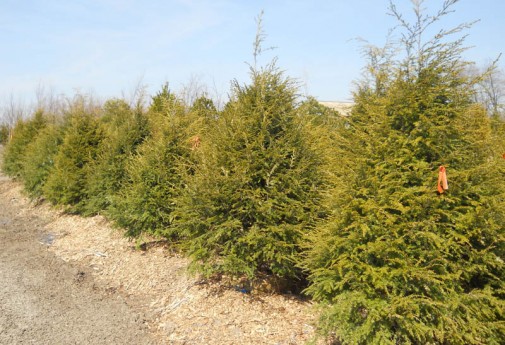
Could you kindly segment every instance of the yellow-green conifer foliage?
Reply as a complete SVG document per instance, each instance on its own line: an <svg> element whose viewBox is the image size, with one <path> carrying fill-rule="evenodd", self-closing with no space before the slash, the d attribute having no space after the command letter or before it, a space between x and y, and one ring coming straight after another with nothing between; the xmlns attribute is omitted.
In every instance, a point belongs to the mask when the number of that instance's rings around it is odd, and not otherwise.
<svg viewBox="0 0 505 345"><path fill-rule="evenodd" d="M106 213L112 203L113 198L120 190L127 179L126 168L126 163L135 152L137 148L149 135L147 116L141 106L133 108L122 99L111 99L104 104L100 121L104 136L100 143L96 157L91 163L90 170L87 181L88 199L83 213L87 214Z"/></svg>
<svg viewBox="0 0 505 345"><path fill-rule="evenodd" d="M21 119L17 122L12 130L12 137L7 146L3 155L2 170L8 175L12 177L19 177L23 170L22 161L28 145L34 140L40 130L46 126L47 121L43 112L40 110L35 112L32 118L25 120Z"/></svg>
<svg viewBox="0 0 505 345"><path fill-rule="evenodd" d="M65 133L62 144L58 147L58 152L54 158L54 165L51 170L43 188L43 193L48 200L54 204L61 205L67 205L70 212L81 212L86 204L88 197L87 183L91 162L96 159L99 144L103 138L103 133L100 127L98 117L94 114L78 107L70 112L67 116L67 121Z"/></svg>
<svg viewBox="0 0 505 345"><path fill-rule="evenodd" d="M22 170L20 174L24 184L24 188L30 196L35 198L42 196L43 187L54 166L54 160L63 139L64 131L64 126L59 125L52 121L44 128L40 130L36 137L27 145L26 151L21 160L22 166Z"/></svg>
<svg viewBox="0 0 505 345"><path fill-rule="evenodd" d="M185 187L180 197L176 199L175 226L184 239L182 244L193 260L194 266L206 274L221 273L253 277L265 273L287 278L298 278L300 274L295 264L301 240L322 214L320 189L323 184L323 175L318 169L321 158L311 145L305 131L307 118L298 114L295 101L296 89L291 81L272 64L260 70L251 69L251 84L242 86L234 82L231 99L213 125L201 135L199 146L192 151L193 167L186 170Z"/></svg>
<svg viewBox="0 0 505 345"><path fill-rule="evenodd" d="M490 120L483 108L471 102L472 81L464 77L465 63L461 57L463 39L450 40L450 34L459 32L464 26L440 33L427 43L421 40L423 33L447 13L456 1L446 1L442 10L434 16L425 16L419 6L416 13L418 20L411 25L391 6L406 31L402 43L407 54L389 57L384 64L375 64L375 58L369 67L375 79L359 88L355 96L356 105L346 125L339 130L340 144L336 146L336 155L341 157L341 164L335 167L337 188L331 201L333 212L330 220L320 224L309 242L304 265L310 271L308 293L323 305L320 328L325 335L333 334L344 344L502 344L505 337L505 237L505 161L497 150ZM441 193L437 193L437 178L440 165L446 167L449 189Z"/></svg>
<svg viewBox="0 0 505 345"><path fill-rule="evenodd" d="M9 140L10 130L9 126L6 124L1 124L0 127L0 145L4 145L8 143Z"/></svg>
<svg viewBox="0 0 505 345"><path fill-rule="evenodd" d="M181 188L181 180L180 167L187 159L191 150L190 140L194 133L194 126L199 116L187 110L186 105L174 94L170 92L166 84L161 91L154 97L148 115L150 136L139 146L135 154L130 157L125 166L126 173L125 180L120 189L113 199L110 215L119 226L124 227L128 236L138 236L144 233L159 235L173 240L178 237L171 228L175 206L174 198L178 195Z"/></svg>

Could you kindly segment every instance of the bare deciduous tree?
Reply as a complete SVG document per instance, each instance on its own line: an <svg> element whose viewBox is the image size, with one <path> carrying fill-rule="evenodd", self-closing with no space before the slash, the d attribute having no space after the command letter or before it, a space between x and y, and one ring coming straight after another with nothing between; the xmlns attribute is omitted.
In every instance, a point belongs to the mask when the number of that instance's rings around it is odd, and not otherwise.
<svg viewBox="0 0 505 345"><path fill-rule="evenodd" d="M13 94L11 94L5 104L1 112L0 122L6 125L9 130L8 136L10 141L12 134L12 130L15 126L16 122L25 117L28 112L26 107L24 103L21 99L15 99Z"/></svg>
<svg viewBox="0 0 505 345"><path fill-rule="evenodd" d="M4 115L5 122L10 126L14 126L15 122L21 119L25 116L27 112L26 108L24 104L20 99L16 100L13 94L11 94L5 108Z"/></svg>
<svg viewBox="0 0 505 345"><path fill-rule="evenodd" d="M494 64L486 68L487 72L484 73L481 81L478 85L476 95L476 100L484 106L490 116L503 116L505 108L504 102L505 98L505 73Z"/></svg>
<svg viewBox="0 0 505 345"><path fill-rule="evenodd" d="M193 104L195 100L203 96L208 96L208 91L207 87L202 81L202 77L199 75L192 74L189 80L186 84L182 85L182 87L179 93L180 96L186 106L189 107Z"/></svg>
<svg viewBox="0 0 505 345"><path fill-rule="evenodd" d="M136 81L134 85L127 95L123 90L122 94L122 98L129 104L131 108L138 109L144 109L146 104L146 100L147 92L146 93L147 86L144 82L144 76L140 76Z"/></svg>
<svg viewBox="0 0 505 345"><path fill-rule="evenodd" d="M473 101L482 105L486 110L489 116L494 117L501 117L505 116L505 72L497 66L498 58L496 60L489 62L482 66L471 65L464 71L468 78L475 80L474 87Z"/></svg>
<svg viewBox="0 0 505 345"><path fill-rule="evenodd" d="M35 105L36 109L43 110L47 112L50 112L56 108L57 99L54 88L50 86L48 87L40 83L35 87L35 95L36 101Z"/></svg>

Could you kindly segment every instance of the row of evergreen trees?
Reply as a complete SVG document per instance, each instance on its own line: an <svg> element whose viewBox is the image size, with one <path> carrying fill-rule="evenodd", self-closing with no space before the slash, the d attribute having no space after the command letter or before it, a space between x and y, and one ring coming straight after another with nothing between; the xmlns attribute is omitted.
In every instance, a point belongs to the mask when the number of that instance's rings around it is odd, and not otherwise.
<svg viewBox="0 0 505 345"><path fill-rule="evenodd" d="M3 157L3 171L22 180L28 193L65 207L67 211L86 215L105 214L131 237L150 234L166 238L192 258L193 267L206 276L221 274L251 278L267 275L282 279L290 288L305 281L306 293L321 305L320 333L346 344L502 344L505 337L505 155L504 121L490 116L472 99L477 78L465 75L466 63L462 58L463 39L449 40L452 34L460 32L465 26L439 32L428 42L420 40L432 25L451 10L455 0L446 2L435 16L424 16L417 1L416 20L411 25L391 6L405 32L399 43L369 50L369 78L358 86L351 115L344 117L310 99L298 102L296 83L276 68L275 61L262 68L251 67L249 84L232 83L231 97L222 110L217 110L210 99L202 97L187 105L166 86L154 97L148 109L133 107L121 100L109 100L101 107L89 107L79 98L59 117L38 110L31 119L18 122ZM446 167L450 189L437 193L439 167Z"/></svg>

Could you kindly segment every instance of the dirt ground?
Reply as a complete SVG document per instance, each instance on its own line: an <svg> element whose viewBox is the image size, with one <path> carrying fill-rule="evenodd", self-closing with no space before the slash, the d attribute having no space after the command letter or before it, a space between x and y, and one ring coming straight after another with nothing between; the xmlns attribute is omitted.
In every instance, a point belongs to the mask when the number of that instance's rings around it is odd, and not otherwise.
<svg viewBox="0 0 505 345"><path fill-rule="evenodd" d="M120 294L111 294L94 284L90 269L64 261L49 250L47 245L39 242L49 241L45 236L45 227L52 220L31 212L26 203L19 194L19 187L1 175L0 177L0 344L156 344L154 338L150 335L142 313L131 308Z"/></svg>
<svg viewBox="0 0 505 345"><path fill-rule="evenodd" d="M293 296L286 296L246 293L224 284L204 282L187 273L188 261L161 245L150 246L146 251L138 250L134 243L127 240L102 217L84 218L62 214L45 204L35 205L22 195L21 185L0 174L0 344L239 344L303 344L314 336L314 319L312 304Z"/></svg>

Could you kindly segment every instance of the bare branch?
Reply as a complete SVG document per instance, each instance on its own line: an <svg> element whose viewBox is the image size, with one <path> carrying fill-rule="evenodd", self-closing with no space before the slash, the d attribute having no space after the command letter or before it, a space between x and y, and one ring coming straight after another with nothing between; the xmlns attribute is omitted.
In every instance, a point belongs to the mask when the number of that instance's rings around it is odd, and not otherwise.
<svg viewBox="0 0 505 345"><path fill-rule="evenodd" d="M267 35L265 33L263 29L263 18L264 12L262 9L260 13L255 19L256 25L256 32L255 39L253 43L253 53L254 65L253 67L256 71L258 57L265 51L272 50L276 49L276 46L271 46L263 49L263 44L266 39Z"/></svg>

